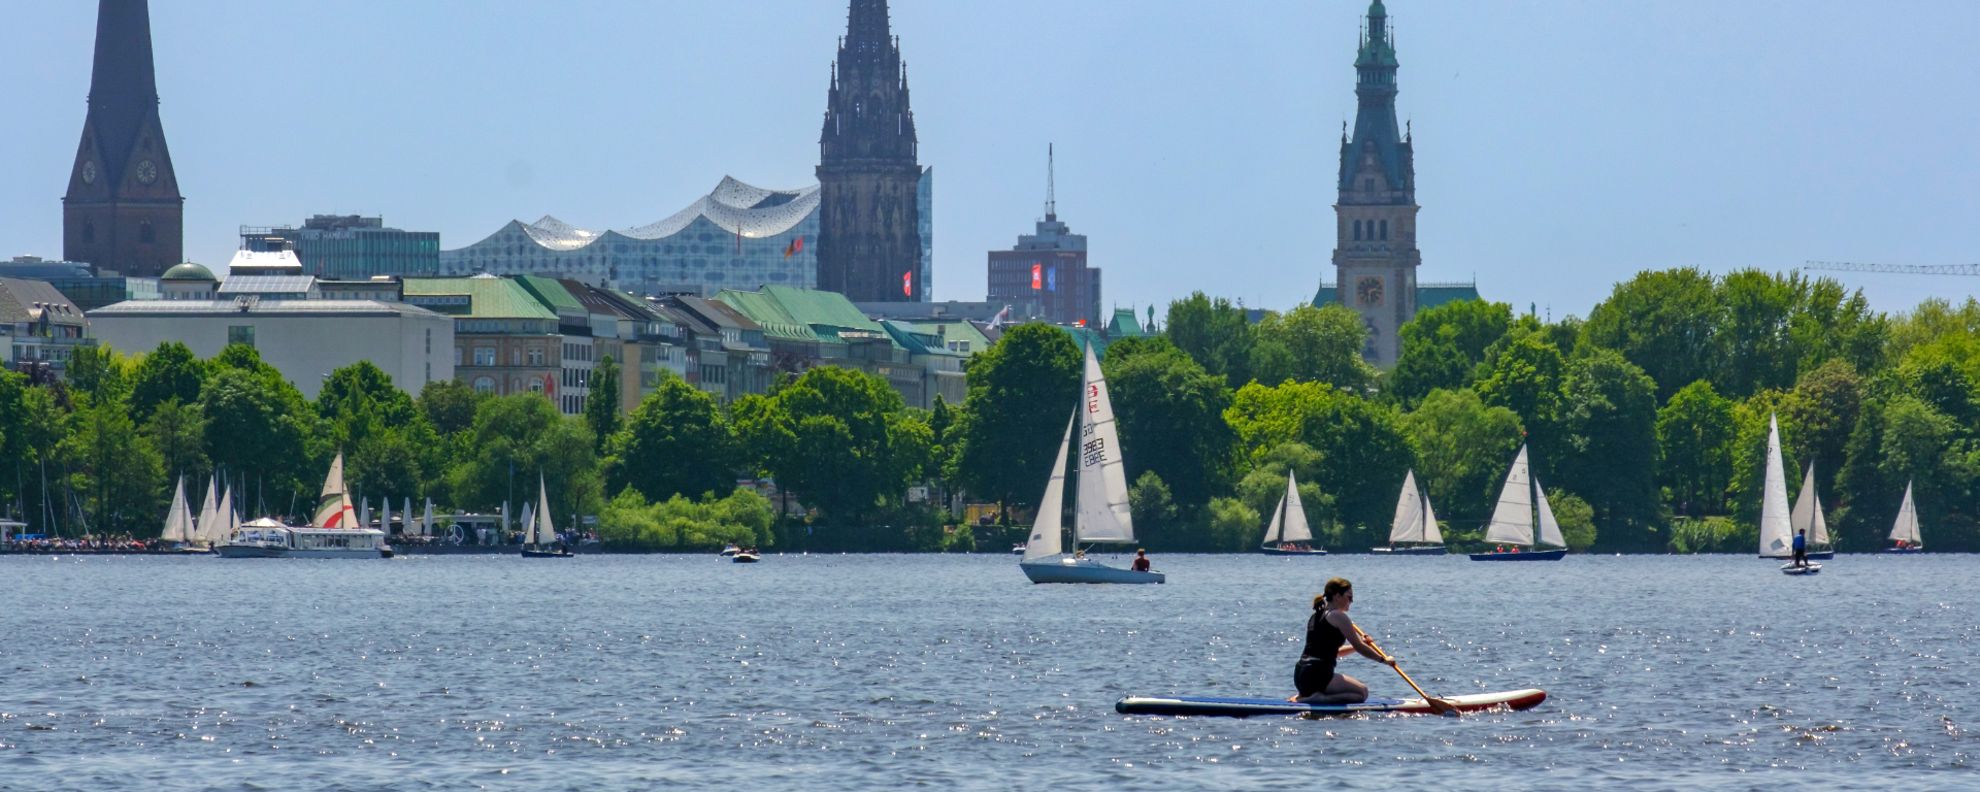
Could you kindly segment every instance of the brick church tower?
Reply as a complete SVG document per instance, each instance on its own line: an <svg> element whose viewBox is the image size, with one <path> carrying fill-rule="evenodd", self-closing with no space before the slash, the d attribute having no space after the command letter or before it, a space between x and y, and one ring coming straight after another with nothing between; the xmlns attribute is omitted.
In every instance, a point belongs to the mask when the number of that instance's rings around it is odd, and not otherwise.
<svg viewBox="0 0 1980 792"><path fill-rule="evenodd" d="M848 33L840 42L820 141L821 161L815 172L820 182L819 230L817 239L818 289L839 292L856 302L922 301L929 286L922 264L921 222L917 191L922 177L906 73L896 37L891 36L887 0L850 0Z"/></svg>
<svg viewBox="0 0 1980 792"><path fill-rule="evenodd" d="M161 125L154 73L147 0L100 0L87 116L64 202L63 258L134 276L155 277L183 260L183 202Z"/></svg>
<svg viewBox="0 0 1980 792"><path fill-rule="evenodd" d="M1382 0L1372 0L1356 63L1358 108L1351 138L1343 131L1337 205L1337 245L1333 255L1339 303L1358 311L1371 333L1363 356L1381 367L1393 366L1399 354L1398 328L1413 318L1417 307L1417 270L1421 262L1416 233L1417 206L1414 196L1413 148L1410 138L1398 125L1395 108L1397 61Z"/></svg>

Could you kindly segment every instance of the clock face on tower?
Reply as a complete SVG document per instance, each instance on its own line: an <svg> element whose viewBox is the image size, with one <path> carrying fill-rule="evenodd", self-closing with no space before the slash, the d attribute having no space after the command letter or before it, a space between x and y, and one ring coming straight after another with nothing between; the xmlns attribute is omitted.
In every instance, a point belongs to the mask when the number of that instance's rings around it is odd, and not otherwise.
<svg viewBox="0 0 1980 792"><path fill-rule="evenodd" d="M97 176L97 169L93 160L85 162L82 168L81 175L82 180L87 184L93 184Z"/></svg>
<svg viewBox="0 0 1980 792"><path fill-rule="evenodd" d="M1369 307L1374 307L1382 304L1384 289L1383 282L1379 277L1362 277L1356 284L1356 298L1359 305Z"/></svg>
<svg viewBox="0 0 1980 792"><path fill-rule="evenodd" d="M137 167L136 172L136 176L141 183L149 185L156 181L158 173L156 165L152 161L147 159L140 162Z"/></svg>

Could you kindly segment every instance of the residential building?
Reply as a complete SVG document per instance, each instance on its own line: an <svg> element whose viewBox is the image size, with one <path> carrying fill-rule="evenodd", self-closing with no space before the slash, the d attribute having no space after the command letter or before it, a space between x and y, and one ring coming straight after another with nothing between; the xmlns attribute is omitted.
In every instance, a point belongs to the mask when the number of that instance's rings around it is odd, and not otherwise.
<svg viewBox="0 0 1980 792"><path fill-rule="evenodd" d="M515 280L485 275L462 278L408 278L404 280L405 303L443 314L453 320L453 369L455 378L482 394L495 395L534 393L545 396L565 414L577 415L582 409L566 410L562 396L565 338L559 328L559 316Z"/></svg>
<svg viewBox="0 0 1980 792"><path fill-rule="evenodd" d="M130 276L155 277L183 260L183 199L161 124L147 0L104 0L99 2L87 115L63 204L63 258Z"/></svg>
<svg viewBox="0 0 1980 792"><path fill-rule="evenodd" d="M738 310L720 301L688 295L671 295L653 300L657 306L680 318L691 337L686 368L687 381L727 405L743 395L767 393L777 372L772 360L771 347L762 327Z"/></svg>
<svg viewBox="0 0 1980 792"><path fill-rule="evenodd" d="M0 352L8 369L36 374L44 364L51 378L61 379L77 349L95 344L85 313L51 284L43 281L0 277Z"/></svg>
<svg viewBox="0 0 1980 792"><path fill-rule="evenodd" d="M915 351L896 339L896 332L862 314L844 295L827 291L768 287L756 292L726 291L716 297L760 326L768 343L773 367L780 372L800 373L818 365L834 365L856 369L881 377L897 390L909 406L928 408L947 381L926 371L931 360L915 361ZM933 351L923 344L922 354Z"/></svg>

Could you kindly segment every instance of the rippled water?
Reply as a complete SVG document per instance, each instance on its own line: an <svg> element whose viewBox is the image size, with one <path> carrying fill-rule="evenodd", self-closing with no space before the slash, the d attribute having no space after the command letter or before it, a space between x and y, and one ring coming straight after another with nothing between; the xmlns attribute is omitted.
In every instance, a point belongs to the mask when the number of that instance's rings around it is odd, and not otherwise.
<svg viewBox="0 0 1980 792"><path fill-rule="evenodd" d="M1111 789L1381 787L1420 783L1481 787L1758 788L1782 783L1953 789L1977 784L1980 556L1842 556L1812 579L1782 577L1770 562L1734 557L1573 557L1560 563L1480 564L1454 558L1160 556L1168 586L1031 586L1007 556L770 556L754 567L705 557L595 556L560 562L488 557L419 557L380 561L225 560L212 558L0 557L0 789L600 789L688 785L855 790L887 787ZM1332 574L1355 580L1357 618L1434 694L1542 686L1552 697L1537 710L1462 717L1187 719L1116 715L1111 704L1124 694L1286 695L1311 595ZM1402 681L1372 662L1343 662L1380 695L1406 695Z"/></svg>

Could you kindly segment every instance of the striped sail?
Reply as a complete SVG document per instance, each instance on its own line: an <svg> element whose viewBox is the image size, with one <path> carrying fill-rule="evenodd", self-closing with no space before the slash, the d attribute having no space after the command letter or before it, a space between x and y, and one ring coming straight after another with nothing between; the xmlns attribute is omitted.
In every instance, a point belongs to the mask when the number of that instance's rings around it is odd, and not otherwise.
<svg viewBox="0 0 1980 792"><path fill-rule="evenodd" d="M1533 545L1533 512L1532 489L1528 466L1527 448L1523 444L1509 470L1484 538L1487 543L1523 546Z"/></svg>
<svg viewBox="0 0 1980 792"><path fill-rule="evenodd" d="M1793 533L1787 500L1778 424L1774 416L1770 415L1770 421L1759 535L1759 553L1762 557L1779 558L1791 555Z"/></svg>
<svg viewBox="0 0 1980 792"><path fill-rule="evenodd" d="M1070 419L1058 447L1058 451L1043 495L1039 503L1033 529L1026 544L1022 561L1033 561L1061 554L1063 550L1063 535L1062 517L1067 456L1072 437L1073 426L1078 416L1077 411Z"/></svg>
<svg viewBox="0 0 1980 792"><path fill-rule="evenodd" d="M349 505L349 497L344 485L343 469L344 465L343 455L340 451L334 458L319 496L319 504L312 520L312 526L323 528L350 528L355 527L346 516Z"/></svg>
<svg viewBox="0 0 1980 792"><path fill-rule="evenodd" d="M1114 415L1104 375L1092 349L1088 345L1085 356L1085 374L1081 405L1082 421L1080 440L1076 535L1080 542L1130 543L1135 542L1123 460L1120 455Z"/></svg>

